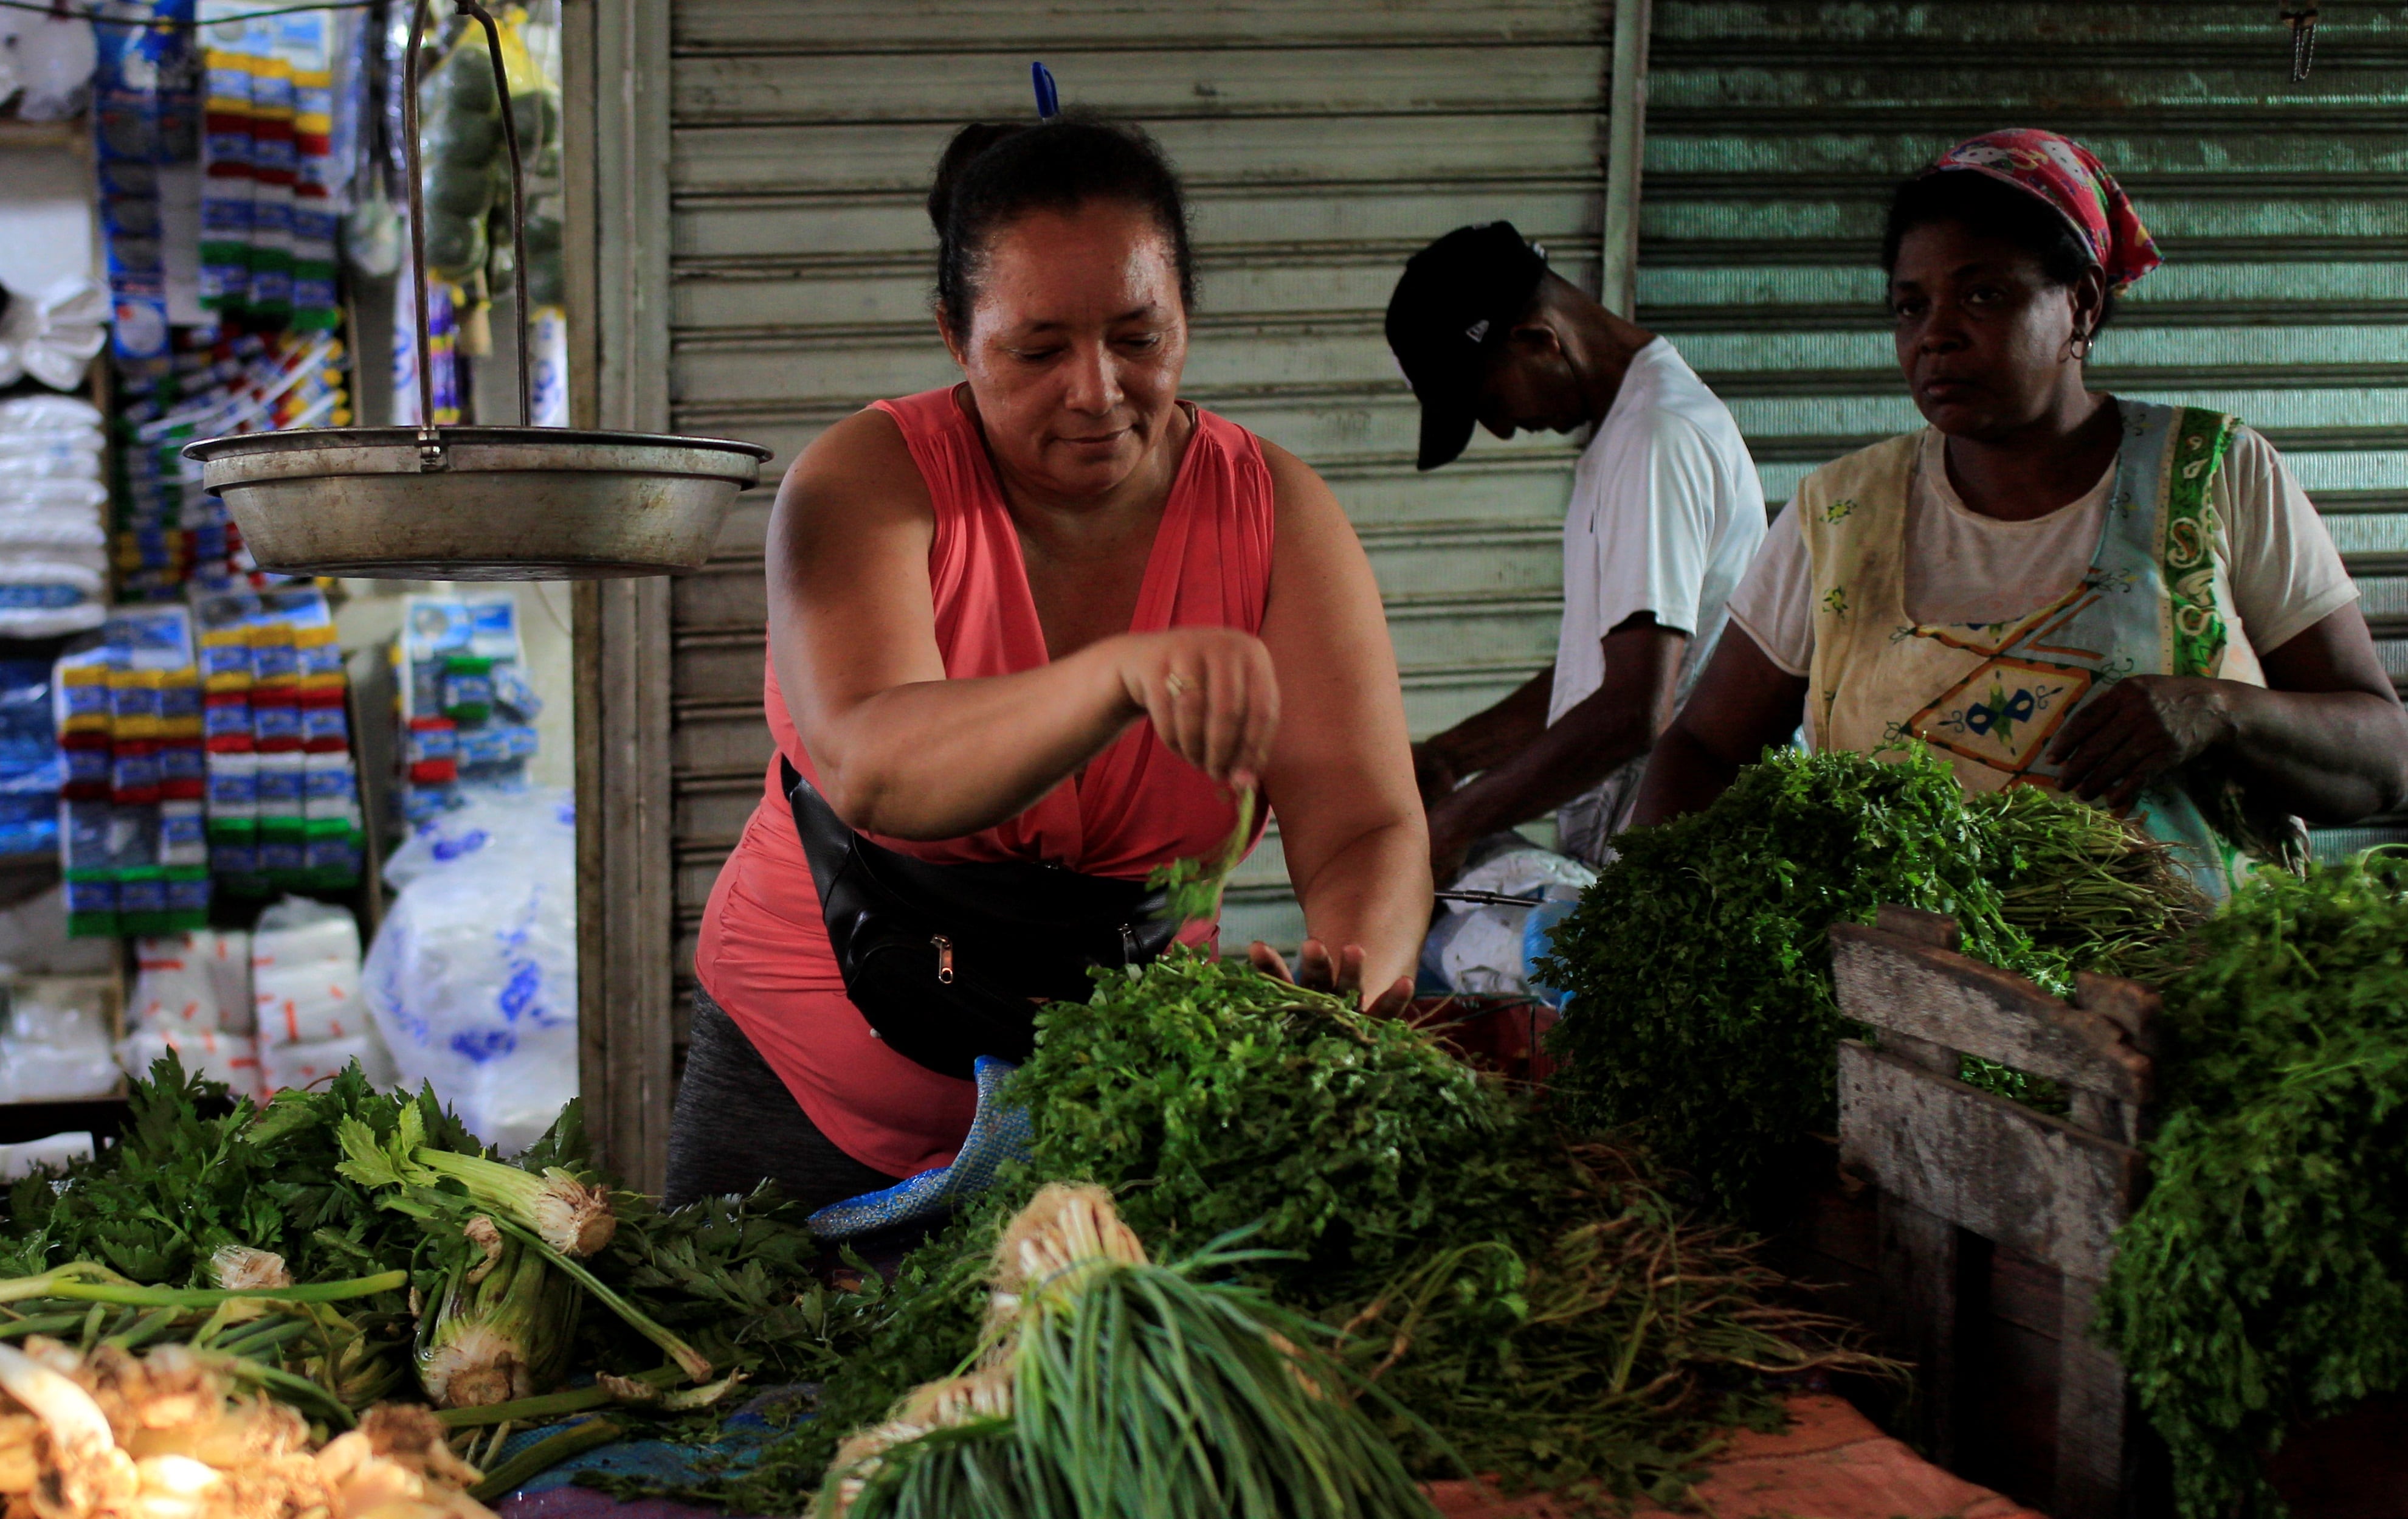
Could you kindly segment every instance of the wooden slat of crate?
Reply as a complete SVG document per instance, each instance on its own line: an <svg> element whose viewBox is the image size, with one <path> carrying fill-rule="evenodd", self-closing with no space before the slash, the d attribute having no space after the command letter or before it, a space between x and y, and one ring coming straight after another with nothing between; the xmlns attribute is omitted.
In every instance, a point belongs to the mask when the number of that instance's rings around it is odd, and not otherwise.
<svg viewBox="0 0 2408 1519"><path fill-rule="evenodd" d="M2097 1281L2103 1276L2113 1232L2128 1214L2143 1180L2140 1152L1850 1040L1839 1049L1842 1162L1867 1167L1899 1199L2076 1275Z"/></svg>
<svg viewBox="0 0 2408 1519"><path fill-rule="evenodd" d="M1908 943L1877 928L1838 924L1831 928L1835 988L1851 1015L1886 1031L1924 1040L2132 1104L2149 1101L2151 1064L2116 1021L2048 996L2027 979L1934 946Z"/></svg>

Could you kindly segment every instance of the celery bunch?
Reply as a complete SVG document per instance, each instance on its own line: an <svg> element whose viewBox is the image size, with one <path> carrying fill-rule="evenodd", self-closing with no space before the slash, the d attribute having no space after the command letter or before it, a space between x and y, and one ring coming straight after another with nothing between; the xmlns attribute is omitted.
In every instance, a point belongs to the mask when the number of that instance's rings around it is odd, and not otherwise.
<svg viewBox="0 0 2408 1519"><path fill-rule="evenodd" d="M496 1160L456 1153L427 1145L423 1116L415 1106L402 1107L394 1131L380 1139L362 1119L346 1116L337 1129L344 1159L338 1170L365 1186L448 1190L443 1183L452 1182L481 1211L505 1219L537 1235L550 1249L571 1258L591 1256L609 1244L618 1224L608 1190L560 1167L551 1167L539 1175Z"/></svg>
<svg viewBox="0 0 2408 1519"><path fill-rule="evenodd" d="M480 1406L528 1397L557 1383L566 1370L580 1301L574 1283L550 1268L540 1248L520 1240L503 1238L487 1219L472 1220L467 1237L488 1252L481 1261L455 1263L435 1311L422 1315L415 1356L422 1384L433 1403L445 1408Z"/></svg>
<svg viewBox="0 0 2408 1519"><path fill-rule="evenodd" d="M618 1224L609 1191L560 1167L539 1174L500 1162L428 1147L421 1111L403 1107L392 1130L380 1137L368 1124L347 1116L337 1126L342 1175L375 1193L380 1205L422 1219L453 1262L454 1286L482 1286L489 1271L503 1278L504 1289L457 1304L450 1335L463 1348L437 1357L429 1326L422 1325L420 1372L429 1396L444 1407L506 1401L545 1390L565 1366L566 1330L556 1348L547 1337L558 1315L546 1308L552 1271L587 1293L666 1354L695 1383L710 1380L712 1363L691 1345L606 1285L579 1258L609 1243ZM573 1102L554 1128L577 1126Z"/></svg>

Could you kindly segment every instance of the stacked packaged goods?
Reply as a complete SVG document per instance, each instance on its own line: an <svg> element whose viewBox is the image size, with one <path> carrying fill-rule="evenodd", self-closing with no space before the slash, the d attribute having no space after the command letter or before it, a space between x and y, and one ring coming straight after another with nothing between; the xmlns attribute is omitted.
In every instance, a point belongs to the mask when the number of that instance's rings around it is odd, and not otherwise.
<svg viewBox="0 0 2408 1519"><path fill-rule="evenodd" d="M119 592L122 599L167 599L181 596L190 585L210 590L247 580L252 566L221 500L200 490L198 467L179 456L184 443L220 434L350 423L344 345L330 333L196 337L174 353L172 372L122 408L119 418L120 495L116 523Z"/></svg>
<svg viewBox="0 0 2408 1519"><path fill-rule="evenodd" d="M203 809L201 681L194 661L190 613L180 607L122 609L109 622L100 645L61 657L54 675L54 719L64 765L58 837L67 893L69 930L74 936L165 934L206 925L210 896Z"/></svg>
<svg viewBox="0 0 2408 1519"><path fill-rule="evenodd" d="M248 934L195 929L175 935L143 938L136 943L136 977L127 1012L128 1035L116 1047L117 1061L127 1074L141 1078L158 1058L173 1051L186 1069L226 1083L236 1096L257 1096L263 1092L254 1038Z"/></svg>
<svg viewBox="0 0 2408 1519"><path fill-rule="evenodd" d="M111 354L122 382L148 383L168 377L176 364L174 331L202 322L194 265L198 211L199 97L191 63L193 0L118 0L115 9L126 21L149 19L164 24L97 27L98 61L93 90L95 165L112 308Z"/></svg>
<svg viewBox="0 0 2408 1519"><path fill-rule="evenodd" d="M97 627L107 619L106 541L99 510L108 498L100 464L105 446L101 414L86 402L65 395L28 394L0 403L0 638L35 638Z"/></svg>
<svg viewBox="0 0 2408 1519"><path fill-rule="evenodd" d="M325 596L311 586L288 586L262 592L228 592L203 598L198 607L207 752L208 832L212 869L230 891L251 896L284 890L345 890L359 882L364 845L356 767L350 752L347 682Z"/></svg>
<svg viewBox="0 0 2408 1519"><path fill-rule="evenodd" d="M204 0L199 8L204 66L200 265L201 303L210 309L295 330L323 330L339 324L335 285L336 170L331 151L336 23L330 13L304 9L263 12L246 0Z"/></svg>
<svg viewBox="0 0 2408 1519"><path fill-rule="evenodd" d="M461 805L462 788L487 787L508 790L524 786L528 762L538 750L535 722L544 705L526 680L515 598L505 595L480 596L413 595L406 600L402 637L394 647L404 742L405 783L399 795L405 823L421 825Z"/></svg>
<svg viewBox="0 0 2408 1519"><path fill-rule="evenodd" d="M58 804L62 768L56 748L51 708L51 670L48 661L26 659L0 659L0 860L54 855L57 844Z"/></svg>

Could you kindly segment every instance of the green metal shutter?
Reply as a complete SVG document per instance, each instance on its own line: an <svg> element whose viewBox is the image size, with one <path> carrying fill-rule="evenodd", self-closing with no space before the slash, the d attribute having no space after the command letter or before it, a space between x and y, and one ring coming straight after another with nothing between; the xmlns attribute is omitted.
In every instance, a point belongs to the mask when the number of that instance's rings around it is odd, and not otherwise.
<svg viewBox="0 0 2408 1519"><path fill-rule="evenodd" d="M956 380L927 314L934 244L922 208L929 170L951 130L964 121L1030 116L1029 60L1041 57L1058 77L1065 101L1137 118L1162 139L1191 184L1203 289L1185 394L1297 452L1327 477L1359 528L1385 592L1415 733L1430 732L1500 694L1551 656L1558 613L1557 537L1573 453L1561 438L1486 444L1445 473L1417 477L1412 466L1416 414L1381 339L1380 318L1402 259L1429 237L1463 222L1506 216L1547 244L1568 275L1593 283L1598 247L1610 9L1603 0L1250 0L1207 7L1163 0L1071 0L1040 7L1010 0L677 0L673 56L673 423L681 431L755 439L776 449L781 468L825 425L869 401ZM710 883L759 795L769 743L761 717L764 494L741 511L710 568L677 582L674 624L674 749L681 975ZM1301 937L1275 835L1245 867L1227 913L1227 939Z"/></svg>
<svg viewBox="0 0 2408 1519"><path fill-rule="evenodd" d="M1876 438L1921 425L1895 365L1875 259L1889 190L1955 140L2000 126L2048 126L2090 145L2129 192L2168 262L2135 288L2099 344L2095 384L2113 393L2226 408L2270 436L2316 501L2351 567L2394 681L2408 681L2408 13L2392 5L2326 3L2312 78L2291 82L2289 33L2272 4L2099 4L1715 3L1656 0L1643 185L1638 320L1671 337L1733 409L1777 504L1811 468ZM2408 818L2316 836L2320 854L2408 836Z"/></svg>

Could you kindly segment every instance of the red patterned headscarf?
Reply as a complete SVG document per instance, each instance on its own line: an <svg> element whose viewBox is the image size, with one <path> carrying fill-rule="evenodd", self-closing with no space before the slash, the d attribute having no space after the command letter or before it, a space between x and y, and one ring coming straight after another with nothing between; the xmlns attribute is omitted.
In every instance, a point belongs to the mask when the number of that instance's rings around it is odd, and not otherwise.
<svg viewBox="0 0 2408 1519"><path fill-rule="evenodd" d="M2111 293L2119 294L2163 261L2125 193L2094 154L2069 137L2047 130L2020 128L1991 132L1958 144L1942 155L1928 173L1971 169L2014 186L2044 201L2060 214L2081 238L2105 274Z"/></svg>

